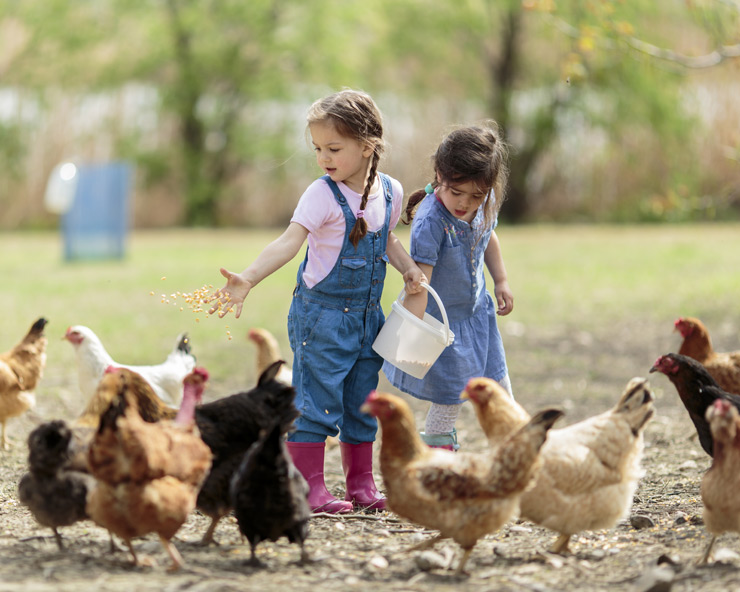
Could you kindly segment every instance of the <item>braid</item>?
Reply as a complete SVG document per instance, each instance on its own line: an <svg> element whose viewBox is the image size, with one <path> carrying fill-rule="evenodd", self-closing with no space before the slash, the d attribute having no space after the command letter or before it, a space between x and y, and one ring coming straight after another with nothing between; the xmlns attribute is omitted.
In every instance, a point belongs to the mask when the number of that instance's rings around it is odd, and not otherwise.
<svg viewBox="0 0 740 592"><path fill-rule="evenodd" d="M425 198L427 194L425 189L418 189L410 195L404 212L405 218L401 220L406 226L412 223L416 208L421 201Z"/></svg>
<svg viewBox="0 0 740 592"><path fill-rule="evenodd" d="M376 149L373 154L367 180L361 200L360 209L364 211L367 203L370 191L374 183L380 157L379 151ZM350 233L349 238L355 248L357 248L360 239L364 238L367 233L367 224L364 217L357 217L354 225Z"/></svg>

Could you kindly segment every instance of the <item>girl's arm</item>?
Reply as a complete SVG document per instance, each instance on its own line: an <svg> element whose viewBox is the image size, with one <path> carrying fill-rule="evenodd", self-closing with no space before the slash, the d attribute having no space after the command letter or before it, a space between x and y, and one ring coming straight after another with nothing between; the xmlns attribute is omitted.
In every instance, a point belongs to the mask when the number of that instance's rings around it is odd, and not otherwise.
<svg viewBox="0 0 740 592"><path fill-rule="evenodd" d="M493 231L484 254L484 261L494 282L494 296L498 307L497 314L502 315L506 315L513 311L513 295L509 287L506 270L504 263L499 241L495 231Z"/></svg>
<svg viewBox="0 0 740 592"><path fill-rule="evenodd" d="M428 291L422 288L417 292L412 294L407 292L407 293L403 302L403 306L419 318L423 319L427 303L428 295ZM433 266L422 263L417 263L418 266L425 278L425 282L429 284L431 280L433 270Z"/></svg>
<svg viewBox="0 0 740 592"><path fill-rule="evenodd" d="M238 275L221 267L220 271L227 281L225 285L213 295L210 301L219 300L209 311L209 315L217 311L221 318L234 309L236 318L240 317L244 300L254 286L291 260L298 252L308 236L308 230L300 224L292 222L280 237L268 244L251 264Z"/></svg>
<svg viewBox="0 0 740 592"><path fill-rule="evenodd" d="M416 263L406 251L402 243L393 232L389 232L387 251L388 259L392 266L402 274L407 294L415 294L421 292L426 292L420 285L420 281L428 282L422 271Z"/></svg>

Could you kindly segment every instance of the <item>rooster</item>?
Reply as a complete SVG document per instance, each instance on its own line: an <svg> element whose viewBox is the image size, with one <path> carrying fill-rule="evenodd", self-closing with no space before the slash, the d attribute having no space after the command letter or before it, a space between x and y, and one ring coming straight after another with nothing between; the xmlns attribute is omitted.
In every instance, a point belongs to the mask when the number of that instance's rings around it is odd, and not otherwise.
<svg viewBox="0 0 740 592"><path fill-rule="evenodd" d="M89 517L86 511L86 500L95 485L95 479L87 473L86 467L74 466L75 434L63 420L55 420L40 425L31 432L28 439L29 455L28 459L29 471L23 475L19 482L18 489L20 502L27 507L41 526L51 527L60 550L64 548L58 528L62 526L68 526Z"/></svg>
<svg viewBox="0 0 740 592"><path fill-rule="evenodd" d="M34 390L42 377L46 362L46 353L47 339L43 331L48 321L42 317L35 321L21 342L10 350L0 354L0 445L4 451L11 447L6 432L6 423L8 419L22 414L35 405L35 397Z"/></svg>
<svg viewBox="0 0 740 592"><path fill-rule="evenodd" d="M740 396L722 389L703 365L690 357L678 354L670 353L658 358L650 371L663 373L672 382L694 425L702 448L708 455L713 456L713 440L711 431L706 418L707 409L719 398L726 400L740 410Z"/></svg>
<svg viewBox="0 0 740 592"><path fill-rule="evenodd" d="M187 334L183 333L178 337L174 348L165 361L156 365L141 365L137 366L118 363L109 354L96 334L87 327L78 325L67 328L64 338L70 342L75 350L78 369L79 386L82 393L87 399L91 399L104 372L108 366L127 368L140 374L151 386L160 399L170 405L178 405L182 394L182 381L187 374L192 371L196 364L195 356L191 352L190 343Z"/></svg>
<svg viewBox="0 0 740 592"><path fill-rule="evenodd" d="M703 513L704 524L712 536L711 540L700 563L705 563L709 560L713 546L718 536L724 532L740 532L740 498L737 493L740 486L740 413L728 400L718 399L707 409L706 419L710 427L714 444L714 455L711 467L703 476L701 486L701 495L704 508Z"/></svg>
<svg viewBox="0 0 740 592"><path fill-rule="evenodd" d="M483 454L456 453L442 449L433 449L424 444L416 429L412 412L403 399L390 394L372 391L360 409L378 418L381 428L380 468L384 480L389 508L398 515L428 528L438 530L440 534L416 548L427 547L444 538L453 538L464 550L456 572L461 573L477 541L484 536L497 530L516 514L520 497L539 470L539 452L553 423L563 415L561 411L550 409L540 412L523 427L514 433L495 450Z"/></svg>
<svg viewBox="0 0 740 592"><path fill-rule="evenodd" d="M716 381L720 387L726 391L740 395L740 351L728 352L714 352L709 332L705 326L698 318L684 317L676 320L674 324L675 328L684 338L678 353L690 357L703 365Z"/></svg>
<svg viewBox="0 0 740 592"><path fill-rule="evenodd" d="M251 565L259 565L255 551L258 544L264 540L276 541L285 536L290 542L299 544L301 548L301 563L309 560L304 545L308 532L308 522L312 512L307 500L309 490L308 483L294 465L283 440L282 427L278 421L270 428L263 431L260 439L249 448L232 479L230 489L232 502L240 530L251 544Z"/></svg>
<svg viewBox="0 0 740 592"><path fill-rule="evenodd" d="M540 454L543 464L534 486L523 494L520 501L520 516L560 534L550 551L558 553L567 553L571 536L581 531L612 527L629 509L641 472L640 466L643 450L643 430L654 412L653 403L654 398L645 379L635 378L629 382L615 407L608 411L572 425L550 431ZM501 395L496 388L482 388L488 379L473 379L463 393L474 405L483 431L494 446L499 445L503 433L520 427L528 414L510 397Z"/></svg>
<svg viewBox="0 0 740 592"><path fill-rule="evenodd" d="M179 569L184 562L171 540L195 507L198 491L210 470L212 454L200 437L194 421L196 400L185 391L181 407L174 420L155 423L144 422L139 413L136 400L125 388L126 377L122 375L122 389L120 395L112 401L100 420L99 427L88 449L88 466L98 483L88 498L87 512L96 523L123 538L131 553L134 565L140 564L131 539L153 532L157 533L162 545L172 560L170 570Z"/></svg>

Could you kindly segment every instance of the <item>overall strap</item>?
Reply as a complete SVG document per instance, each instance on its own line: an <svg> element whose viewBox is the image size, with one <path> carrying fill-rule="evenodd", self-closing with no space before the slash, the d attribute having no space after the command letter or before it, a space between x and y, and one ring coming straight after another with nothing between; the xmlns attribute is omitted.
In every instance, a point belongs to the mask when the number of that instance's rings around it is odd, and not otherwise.
<svg viewBox="0 0 740 592"><path fill-rule="evenodd" d="M379 172L378 175L382 183L386 200L390 204L392 201L392 187L390 179L388 175Z"/></svg>
<svg viewBox="0 0 740 592"><path fill-rule="evenodd" d="M339 204L345 214L349 211L350 214L352 214L347 203L347 199L345 197L342 193L337 184L333 181L329 175L324 175L320 178L325 181L334 194L335 199Z"/></svg>

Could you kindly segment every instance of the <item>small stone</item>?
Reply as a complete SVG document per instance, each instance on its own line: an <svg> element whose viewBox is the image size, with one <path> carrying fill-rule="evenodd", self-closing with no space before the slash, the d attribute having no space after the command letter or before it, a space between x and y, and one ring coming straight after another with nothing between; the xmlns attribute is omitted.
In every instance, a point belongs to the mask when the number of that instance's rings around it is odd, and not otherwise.
<svg viewBox="0 0 740 592"><path fill-rule="evenodd" d="M643 515L635 514L630 516L630 523L633 528L639 530L654 527L655 525L654 521L650 517Z"/></svg>
<svg viewBox="0 0 740 592"><path fill-rule="evenodd" d="M388 568L389 564L388 560L384 557L379 555L377 555L370 558L369 565L375 569L380 570L384 570Z"/></svg>
<svg viewBox="0 0 740 592"><path fill-rule="evenodd" d="M416 566L423 571L430 571L434 569L446 569L448 562L446 558L434 551L426 550L415 557Z"/></svg>

